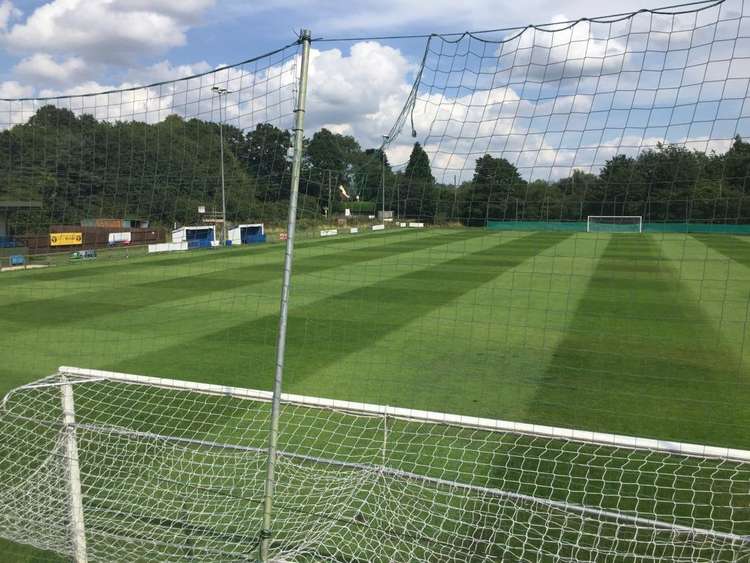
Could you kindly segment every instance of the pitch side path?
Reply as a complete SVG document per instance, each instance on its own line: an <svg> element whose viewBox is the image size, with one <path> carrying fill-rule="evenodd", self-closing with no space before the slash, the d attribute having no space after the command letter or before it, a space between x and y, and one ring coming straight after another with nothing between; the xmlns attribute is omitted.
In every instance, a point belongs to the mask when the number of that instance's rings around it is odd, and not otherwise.
<svg viewBox="0 0 750 563"><path fill-rule="evenodd" d="M739 237L542 232L522 233L438 229L422 231L399 231L302 242L297 247L291 302L285 390L296 393L746 448L750 445L745 429L750 421L748 373L748 312L750 305L750 242ZM2 391L53 372L57 365L73 365L263 389L271 389L283 247L264 246L112 260L0 275L0 329L4 339L0 381Z"/></svg>

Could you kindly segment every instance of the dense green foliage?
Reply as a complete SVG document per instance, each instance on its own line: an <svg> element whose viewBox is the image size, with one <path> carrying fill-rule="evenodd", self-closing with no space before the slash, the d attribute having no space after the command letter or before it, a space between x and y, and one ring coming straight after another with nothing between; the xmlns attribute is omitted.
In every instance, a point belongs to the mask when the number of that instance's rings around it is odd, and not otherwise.
<svg viewBox="0 0 750 563"><path fill-rule="evenodd" d="M471 224L483 224L488 220L585 220L588 215L642 215L646 221L658 221L747 223L750 219L750 199L747 192L748 172L750 168L750 145L737 137L729 151L723 154L708 154L673 145L658 145L655 149L644 151L636 158L618 155L607 161L597 175L576 170L568 177L551 182L539 180L528 182L520 177L515 167L506 160L486 155L477 160L473 180L459 187L461 203L460 218Z"/></svg>
<svg viewBox="0 0 750 563"><path fill-rule="evenodd" d="M194 119L187 121L173 115L158 123L98 121L87 115L78 117L68 110L45 105L26 124L18 125L0 134L0 173L3 179L0 199L42 200L44 207L38 214L27 218L27 228L33 232L50 224L74 224L87 217L112 217L145 218L157 223L187 222L197 220L198 205L218 208L220 200L219 149L219 125ZM230 149L225 157L228 215L239 217L256 205L257 185Z"/></svg>
<svg viewBox="0 0 750 563"><path fill-rule="evenodd" d="M576 169L567 177L551 181L523 179L517 168L506 159L485 155L476 160L473 178L459 186L436 183L426 151L416 142L405 169L394 173L385 158L385 167L381 171L382 154L374 149L356 152L353 138L325 133L329 149L340 155L347 148L348 159L342 161L307 159L308 176L334 163L347 173L336 177L342 182L349 180L352 192L380 206L383 190L381 182L385 183L386 207L395 211L398 217L432 220L436 222L460 221L468 225L484 225L489 220L525 220L580 221L591 215L642 215L646 221L743 223L750 221L750 201L747 186L750 175L750 144L737 137L726 153L705 153L674 145L659 145L654 149L644 151L636 157L617 155L607 161L597 175Z"/></svg>
<svg viewBox="0 0 750 563"><path fill-rule="evenodd" d="M487 220L585 220L587 215L642 215L646 221L704 221L746 223L750 217L746 183L750 172L750 144L737 137L727 153L704 153L673 145L660 145L635 157L617 155L607 161L597 175L576 169L569 177L551 181L527 181L510 161L487 154L476 160L473 178L457 186L437 183L426 150L416 142L405 168L395 173L381 149L362 149L355 138L322 129L306 140L301 187L301 213L320 218L329 206L337 214L347 205L337 186L344 186L352 201L370 202L361 209L381 208L384 190L387 209L395 210L397 217L442 222L450 220L483 226ZM221 202L219 125L214 123L172 115L157 123L101 121L50 105L43 107L26 122L0 133L0 200L42 200L43 209L16 213L10 225L17 234L43 232L52 224L74 224L91 217L140 218L165 227L197 221L199 204L218 211ZM291 133L266 122L246 132L228 125L223 126L228 219L233 222L255 219L272 223L284 221L290 189L291 165L289 154Z"/></svg>

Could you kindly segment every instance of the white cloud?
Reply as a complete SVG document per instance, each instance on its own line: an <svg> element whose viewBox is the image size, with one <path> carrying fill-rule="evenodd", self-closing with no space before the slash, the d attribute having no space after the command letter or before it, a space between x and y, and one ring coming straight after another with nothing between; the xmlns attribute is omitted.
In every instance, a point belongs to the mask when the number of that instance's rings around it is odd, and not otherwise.
<svg viewBox="0 0 750 563"><path fill-rule="evenodd" d="M133 69L128 72L128 82L134 83L145 84L155 83L183 78L210 71L212 67L208 62L204 61L188 64L175 65L167 60L163 60L143 68L139 68Z"/></svg>
<svg viewBox="0 0 750 563"><path fill-rule="evenodd" d="M324 126L334 131L354 135L364 146L378 146L381 142L381 136L389 131L408 96L415 68L400 51L377 42L356 42L347 54L338 49L312 49L309 74L308 125L313 130Z"/></svg>
<svg viewBox="0 0 750 563"><path fill-rule="evenodd" d="M10 22L15 19L21 17L22 12L13 5L13 3L8 0L4 0L0 5L0 30L6 30Z"/></svg>
<svg viewBox="0 0 750 563"><path fill-rule="evenodd" d="M97 0L53 0L35 9L24 21L10 26L2 36L6 47L15 52L40 51L51 53L73 54L84 57L88 61L124 64L140 55L159 53L185 44L187 29L203 11L213 4L213 0L187 0L183 3L176 0L129 1Z"/></svg>
<svg viewBox="0 0 750 563"><path fill-rule="evenodd" d="M42 105L51 103L79 114L89 114L100 120L115 121L128 121L132 120L156 123L173 114L179 115L187 119L194 118L216 122L219 118L219 99L212 91L212 86L218 85L230 90L230 94L222 99L225 122L246 130L262 122L272 123L282 128L292 128L294 91L296 84L296 67L292 54L284 64L257 71L252 65L227 68L199 76L192 75L210 70L204 61L189 65L173 65L165 60L141 71L133 72L133 80L112 84L88 80L72 86L42 89L36 94L41 98L55 98L51 100L35 100L32 109L25 110L26 119ZM162 82L154 86L141 86L154 80Z"/></svg>
<svg viewBox="0 0 750 563"><path fill-rule="evenodd" d="M598 0L579 0L562 4L557 0L527 0L523 2L504 2L500 4L495 0L466 0L458 4L453 0L433 0L429 2L416 2L412 0L384 0L374 3L369 0L351 0L346 3L346 9L342 9L339 0L267 0L262 3L241 2L237 0L228 2L246 13L255 14L262 10L268 13L284 14L294 10L294 20L296 24L309 26L315 35L356 35L364 31L385 35L393 35L397 32L450 32L546 23L563 8L571 18L590 17L654 7L654 0L610 0L604 4Z"/></svg>
<svg viewBox="0 0 750 563"><path fill-rule="evenodd" d="M196 21L198 16L207 9L214 5L214 0L129 0L124 4L128 10L143 11L150 11L154 10L166 14L170 14L184 22L192 22Z"/></svg>
<svg viewBox="0 0 750 563"><path fill-rule="evenodd" d="M0 83L0 98L5 99L12 99L29 97L34 94L33 88L27 85L23 85L16 81L5 81Z"/></svg>
<svg viewBox="0 0 750 563"><path fill-rule="evenodd" d="M38 84L65 84L73 82L78 82L95 71L81 57L70 57L59 62L49 54L43 53L38 53L23 59L14 67L14 74L27 81Z"/></svg>

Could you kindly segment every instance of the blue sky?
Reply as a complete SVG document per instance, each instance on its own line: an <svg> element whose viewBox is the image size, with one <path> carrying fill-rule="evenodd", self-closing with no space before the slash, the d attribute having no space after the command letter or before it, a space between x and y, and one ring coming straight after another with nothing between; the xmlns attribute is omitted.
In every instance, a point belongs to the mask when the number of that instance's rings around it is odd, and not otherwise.
<svg viewBox="0 0 750 563"><path fill-rule="evenodd" d="M0 0L0 99L90 92L175 79L250 58L294 41L296 30L307 26L317 38L456 32L538 24L660 7L663 3L656 0L612 0L605 3L593 0L525 0L521 2L500 2L496 0L369 1L361 0L270 0L262 3L239 0ZM308 133L321 127L356 136L364 146L378 145L382 134L388 132L406 99L425 46L425 39L339 42L316 42L313 46ZM565 125L559 135L537 135L553 128L542 105L525 86L492 84L492 96L505 100L505 106L538 113L537 125L516 115L510 130L491 139L494 146L516 140L526 148L514 149L506 143L504 150L516 155L522 166L529 154L537 160L549 150L557 169L583 162L580 155L591 153L585 145L587 130L577 136L574 125ZM421 119L419 133L435 150L433 164L451 175L453 167L470 169L477 147L473 134L452 145L439 131L429 131L429 120ZM633 127L631 133L641 131L641 140L627 138L626 126L611 126L615 112L598 115L611 125L600 141L639 147L647 133L645 125ZM583 26L565 41L587 47L590 56L594 31ZM389 155L394 162L404 161L412 141L410 137L391 147ZM460 159L441 163L439 152L470 154L466 162ZM437 103L440 111L462 97L458 91ZM579 96L568 103L593 103L587 111L592 114L597 100ZM449 126L470 118L471 108L464 117L451 116ZM605 125L596 125L589 114L590 128L596 136ZM487 60L496 65L500 57L486 50ZM497 131L498 116L483 119ZM709 106L698 108L696 98L691 120ZM631 91L627 86L618 86L615 96ZM544 49L545 37L529 40ZM743 0L728 0L727 4L743 6ZM566 143L573 142L573 153L566 153ZM635 114L628 107L624 118L631 119ZM649 61L636 61L643 71ZM574 83L580 95L583 81ZM559 88L554 80L544 87Z"/></svg>

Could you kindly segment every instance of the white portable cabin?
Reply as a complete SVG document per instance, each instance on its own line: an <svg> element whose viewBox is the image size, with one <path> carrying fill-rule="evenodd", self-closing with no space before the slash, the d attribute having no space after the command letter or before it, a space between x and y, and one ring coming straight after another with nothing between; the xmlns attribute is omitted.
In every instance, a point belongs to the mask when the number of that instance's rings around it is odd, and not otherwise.
<svg viewBox="0 0 750 563"><path fill-rule="evenodd" d="M112 245L119 244L131 244L132 240L131 232L114 232L108 234L108 244Z"/></svg>
<svg viewBox="0 0 750 563"><path fill-rule="evenodd" d="M182 251L188 250L188 242L186 241L176 243L164 243L148 244L148 252L151 253L165 252Z"/></svg>
<svg viewBox="0 0 750 563"><path fill-rule="evenodd" d="M240 224L228 231L228 240L230 240L232 245L237 245L258 242L263 242L265 239L264 224L257 223L259 224Z"/></svg>
<svg viewBox="0 0 750 563"><path fill-rule="evenodd" d="M208 241L212 241L216 240L215 226L211 225L203 225L201 226L186 226L173 230L171 234L172 238L172 242L176 243L183 242L188 242L200 240Z"/></svg>

